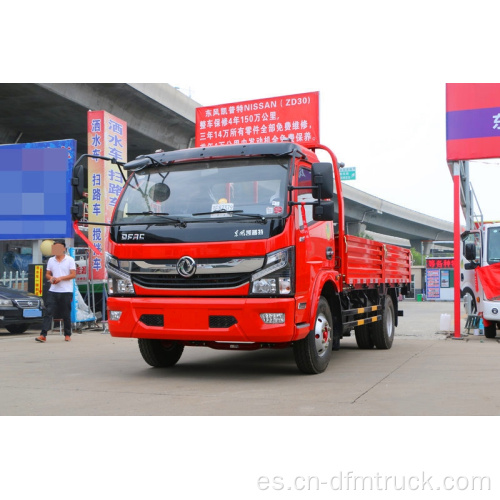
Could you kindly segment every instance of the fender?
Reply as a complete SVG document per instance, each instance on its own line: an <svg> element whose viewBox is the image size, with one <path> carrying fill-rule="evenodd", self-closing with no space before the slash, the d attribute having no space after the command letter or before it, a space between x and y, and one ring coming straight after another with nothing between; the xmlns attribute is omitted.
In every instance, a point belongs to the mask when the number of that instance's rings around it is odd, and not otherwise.
<svg viewBox="0 0 500 500"><path fill-rule="evenodd" d="M311 291L311 296L309 304L309 324L314 325L316 318L317 309L320 297L322 296L325 289L329 289L328 293L326 297L329 303L333 317L336 318L336 309L333 303L333 299L338 293L338 287L334 277L338 275L337 270L325 269L319 272L316 277ZM309 332L300 336L296 333L293 340L299 340L305 337Z"/></svg>

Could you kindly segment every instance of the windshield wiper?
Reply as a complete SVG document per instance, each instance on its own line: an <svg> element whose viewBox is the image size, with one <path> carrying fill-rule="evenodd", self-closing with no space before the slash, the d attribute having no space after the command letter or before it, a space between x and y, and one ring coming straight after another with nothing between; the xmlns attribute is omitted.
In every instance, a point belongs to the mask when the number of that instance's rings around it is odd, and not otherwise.
<svg viewBox="0 0 500 500"><path fill-rule="evenodd" d="M258 219L262 224L266 224L267 220L263 215L259 214L246 213L242 210L231 210L219 209L221 210L216 210L209 212L205 212L193 213L192 216L199 216L215 214L233 214L240 217L244 217L254 219Z"/></svg>
<svg viewBox="0 0 500 500"><path fill-rule="evenodd" d="M182 227L186 227L186 222L178 218L171 217L170 218L168 213L159 213L151 211L146 211L142 212L138 212L134 213L131 212L127 212L127 215L132 216L157 216L161 218L169 221L179 225Z"/></svg>

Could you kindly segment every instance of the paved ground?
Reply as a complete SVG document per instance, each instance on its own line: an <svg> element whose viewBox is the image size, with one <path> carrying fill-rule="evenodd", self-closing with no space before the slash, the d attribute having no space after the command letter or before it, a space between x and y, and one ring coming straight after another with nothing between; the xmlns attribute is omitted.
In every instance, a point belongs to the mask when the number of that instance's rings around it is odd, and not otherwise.
<svg viewBox="0 0 500 500"><path fill-rule="evenodd" d="M88 331L75 335L69 344L57 333L49 335L45 345L34 342L37 331L16 336L0 333L0 415L498 415L500 411L500 394L496 388L500 382L500 340L471 335L463 339L452 339L439 332L441 314L453 314L453 305L448 303L403 301L405 316L401 318L393 348L387 351L366 351L357 349L354 338L344 339L324 375L304 376L298 372L290 350L246 352L215 351L205 348L187 348L178 364L172 369L153 369L142 360L135 339L114 339L101 331Z"/></svg>

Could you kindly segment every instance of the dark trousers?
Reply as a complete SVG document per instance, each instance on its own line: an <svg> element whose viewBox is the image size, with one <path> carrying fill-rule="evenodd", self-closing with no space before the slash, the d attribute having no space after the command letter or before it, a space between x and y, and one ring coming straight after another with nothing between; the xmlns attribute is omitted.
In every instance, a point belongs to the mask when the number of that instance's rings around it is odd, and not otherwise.
<svg viewBox="0 0 500 500"><path fill-rule="evenodd" d="M63 293L58 293L49 291L45 300L46 314L43 320L41 334L45 336L52 327L52 322L53 318L58 319L62 319L64 324L64 336L71 336L71 304L73 296L73 292Z"/></svg>

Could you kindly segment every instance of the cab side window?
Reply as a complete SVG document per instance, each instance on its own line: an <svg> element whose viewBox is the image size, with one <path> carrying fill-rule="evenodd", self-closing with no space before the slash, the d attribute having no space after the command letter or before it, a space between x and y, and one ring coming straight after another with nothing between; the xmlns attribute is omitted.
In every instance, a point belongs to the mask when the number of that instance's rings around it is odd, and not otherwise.
<svg viewBox="0 0 500 500"><path fill-rule="evenodd" d="M311 174L311 170L309 167L301 166L299 169L299 175L298 186L311 186L312 180ZM298 191L298 201L310 202L315 200L313 197L311 188L307 189L302 189ZM313 209L312 205L305 205L306 222L309 225L314 223L313 216ZM303 227L302 213L302 209L299 208L299 216L300 226Z"/></svg>

